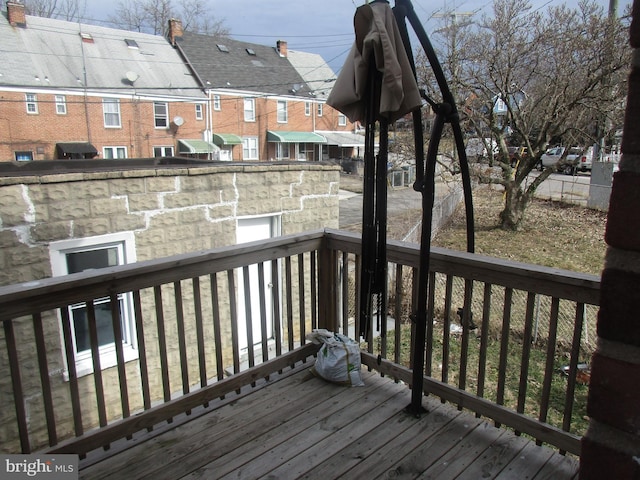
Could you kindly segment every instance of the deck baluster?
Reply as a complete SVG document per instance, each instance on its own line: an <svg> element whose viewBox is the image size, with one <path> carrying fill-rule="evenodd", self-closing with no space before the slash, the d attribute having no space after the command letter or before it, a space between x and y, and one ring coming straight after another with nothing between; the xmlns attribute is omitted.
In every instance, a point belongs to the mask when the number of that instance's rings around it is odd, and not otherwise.
<svg viewBox="0 0 640 480"><path fill-rule="evenodd" d="M42 316L40 313L35 313L33 317L34 334L38 359L38 363L44 406L45 415L47 427L49 446L57 445L57 435L51 386L47 356Z"/></svg>

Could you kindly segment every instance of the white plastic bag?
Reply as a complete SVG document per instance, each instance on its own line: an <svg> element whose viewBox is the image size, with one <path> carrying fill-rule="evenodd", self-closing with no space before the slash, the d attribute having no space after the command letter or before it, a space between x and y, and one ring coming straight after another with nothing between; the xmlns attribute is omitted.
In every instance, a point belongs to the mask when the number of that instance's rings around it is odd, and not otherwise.
<svg viewBox="0 0 640 480"><path fill-rule="evenodd" d="M333 333L323 329L318 329L307 335L306 338L314 343L322 343L322 346L318 352L315 364L311 371L315 374L329 381L344 385L357 386L364 386L361 374L361 368L360 347L358 343L346 336L337 333Z"/></svg>

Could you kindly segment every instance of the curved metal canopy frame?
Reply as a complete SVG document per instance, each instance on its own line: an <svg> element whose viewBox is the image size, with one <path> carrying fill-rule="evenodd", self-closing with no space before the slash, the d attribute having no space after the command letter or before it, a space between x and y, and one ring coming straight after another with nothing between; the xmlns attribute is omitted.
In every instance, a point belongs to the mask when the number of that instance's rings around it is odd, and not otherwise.
<svg viewBox="0 0 640 480"><path fill-rule="evenodd" d="M428 317L427 296L429 271L437 153L445 125L451 124L460 163L466 214L467 252L475 252L474 225L470 172L456 103L434 49L416 13L410 0L396 0L393 11L413 73L417 77L407 22L410 24L427 57L441 93L442 101L436 102L421 91L422 97L436 113L427 152L425 157L421 109L413 111L414 136L416 157L416 178L413 188L422 194L422 223L417 293L417 301L412 319L415 325L415 343L413 356L412 399L406 410L417 417L424 412L422 404L426 340L426 328ZM376 115L379 92L379 74L373 67L370 74L368 114L366 120L365 173L363 199L362 254L360 324L360 334L371 341L369 325L372 313L372 299L376 296L378 305L378 316L385 315L386 309L382 299L386 298L386 181L388 121ZM373 157L373 143L376 119L380 121L380 146L377 158ZM470 312L463 311L463 330L469 324Z"/></svg>

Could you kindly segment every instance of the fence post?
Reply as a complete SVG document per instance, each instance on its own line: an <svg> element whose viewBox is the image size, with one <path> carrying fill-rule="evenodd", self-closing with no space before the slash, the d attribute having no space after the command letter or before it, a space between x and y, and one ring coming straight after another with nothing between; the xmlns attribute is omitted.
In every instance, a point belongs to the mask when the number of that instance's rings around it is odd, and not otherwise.
<svg viewBox="0 0 640 480"><path fill-rule="evenodd" d="M323 328L332 331L338 331L339 326L338 321L338 298L337 294L338 288L337 259L337 252L328 248L326 236L322 241L318 254L318 328Z"/></svg>

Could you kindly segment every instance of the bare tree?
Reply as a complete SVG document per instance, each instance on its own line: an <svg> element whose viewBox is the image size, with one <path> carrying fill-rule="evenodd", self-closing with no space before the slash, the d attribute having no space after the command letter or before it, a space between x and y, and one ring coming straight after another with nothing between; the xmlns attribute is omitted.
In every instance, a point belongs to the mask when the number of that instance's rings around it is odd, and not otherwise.
<svg viewBox="0 0 640 480"><path fill-rule="evenodd" d="M86 0L30 0L25 4L26 12L30 15L51 18L55 18L70 21L78 21L83 17L86 10Z"/></svg>
<svg viewBox="0 0 640 480"><path fill-rule="evenodd" d="M229 33L222 20L217 20L210 13L206 0L179 0L175 1L169 0L120 0L115 15L109 17L110 22L122 28L161 35L165 35L168 25L168 21L172 18L179 18L182 22L185 31L225 36Z"/></svg>
<svg viewBox="0 0 640 480"><path fill-rule="evenodd" d="M140 32L146 31L148 27L148 14L142 3L134 1L120 1L116 10L116 16L110 16L109 21L119 28Z"/></svg>
<svg viewBox="0 0 640 480"><path fill-rule="evenodd" d="M625 85L631 51L626 47L627 21L608 17L595 3L582 1L575 10L564 6L552 7L545 11L533 10L527 0L494 0L493 16L484 16L475 23L457 26L455 44L445 41L444 64L456 93L466 130L476 137L490 140L488 151L492 155L492 142L496 142L498 153L489 165L476 165L475 172L482 182L500 184L505 188L505 204L500 219L502 228L517 229L537 188L554 171L550 167L533 180L529 176L550 142L561 142L565 145L590 145L597 141L605 125L611 131L620 127L626 89ZM512 166L508 152L508 145L524 145L530 154ZM421 68L423 83L428 87L431 83L427 68Z"/></svg>
<svg viewBox="0 0 640 480"><path fill-rule="evenodd" d="M205 3L200 0L179 0L179 9L182 14L181 18L184 29L196 33L219 36L228 36L230 32L224 25L224 20L220 19L216 19L209 14Z"/></svg>

